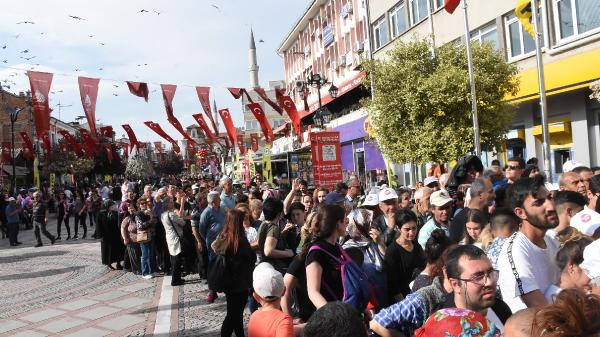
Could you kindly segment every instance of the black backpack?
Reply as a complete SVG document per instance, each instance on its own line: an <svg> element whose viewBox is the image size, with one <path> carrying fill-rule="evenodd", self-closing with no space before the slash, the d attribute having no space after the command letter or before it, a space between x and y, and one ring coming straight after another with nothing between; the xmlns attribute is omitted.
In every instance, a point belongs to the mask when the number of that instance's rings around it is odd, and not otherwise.
<svg viewBox="0 0 600 337"><path fill-rule="evenodd" d="M216 292L224 292L226 289L228 277L227 276L227 263L225 255L216 254L213 260L209 262L208 273L207 278L209 289L210 289Z"/></svg>

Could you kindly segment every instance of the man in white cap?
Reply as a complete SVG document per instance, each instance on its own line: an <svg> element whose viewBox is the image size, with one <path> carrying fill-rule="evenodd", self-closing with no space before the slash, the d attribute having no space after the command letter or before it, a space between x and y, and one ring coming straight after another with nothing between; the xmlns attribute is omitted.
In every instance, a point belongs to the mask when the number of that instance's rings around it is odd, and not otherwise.
<svg viewBox="0 0 600 337"><path fill-rule="evenodd" d="M423 183L425 187L428 187L434 190L435 191L440 190L440 185L437 177L433 176L429 176L424 179Z"/></svg>
<svg viewBox="0 0 600 337"><path fill-rule="evenodd" d="M418 237L418 242L424 250L427 241L434 230L440 228L449 236L450 217L453 207L453 200L445 189L439 191L433 192L430 198L430 202L432 207L432 211L433 217L420 229Z"/></svg>
<svg viewBox="0 0 600 337"><path fill-rule="evenodd" d="M281 298L286 290L284 285L283 276L268 263L264 262L256 266L253 273L253 297L260 303L261 307L252 314L248 323L248 337L290 337L294 336L294 330L293 321L290 315L281 311Z"/></svg>
<svg viewBox="0 0 600 337"><path fill-rule="evenodd" d="M574 160L569 160L564 163L563 164L563 172L571 172L575 169L582 166L586 166Z"/></svg>
<svg viewBox="0 0 600 337"><path fill-rule="evenodd" d="M590 280L589 285L593 294L600 296L600 240L596 240L584 248L583 261L579 266L583 270Z"/></svg>
<svg viewBox="0 0 600 337"><path fill-rule="evenodd" d="M386 246L390 245L396 238L398 234L396 230L396 226L394 220L394 216L395 212L398 208L398 195L394 189L387 187L380 190L378 197L379 207L383 214L374 220L373 226L378 229Z"/></svg>

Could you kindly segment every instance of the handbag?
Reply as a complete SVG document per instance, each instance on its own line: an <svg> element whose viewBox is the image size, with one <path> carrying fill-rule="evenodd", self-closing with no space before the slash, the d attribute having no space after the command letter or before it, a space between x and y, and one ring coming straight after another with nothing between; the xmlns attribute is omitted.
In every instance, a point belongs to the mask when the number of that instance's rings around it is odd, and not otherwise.
<svg viewBox="0 0 600 337"><path fill-rule="evenodd" d="M140 243L145 243L150 241L149 232L144 230L137 230L137 242Z"/></svg>
<svg viewBox="0 0 600 337"><path fill-rule="evenodd" d="M208 285L211 290L218 292L223 292L226 290L228 277L227 276L227 260L225 255L216 254L216 256L209 263L207 279Z"/></svg>

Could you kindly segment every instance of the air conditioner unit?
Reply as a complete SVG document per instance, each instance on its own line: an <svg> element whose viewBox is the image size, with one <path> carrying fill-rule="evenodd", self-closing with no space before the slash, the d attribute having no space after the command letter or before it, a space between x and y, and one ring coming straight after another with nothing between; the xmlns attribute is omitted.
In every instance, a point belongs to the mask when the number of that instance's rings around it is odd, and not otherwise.
<svg viewBox="0 0 600 337"><path fill-rule="evenodd" d="M364 42L356 42L355 45L355 50L357 53L361 53L364 52Z"/></svg>
<svg viewBox="0 0 600 337"><path fill-rule="evenodd" d="M333 70L337 70L338 68L338 63L335 61L331 61L331 69Z"/></svg>
<svg viewBox="0 0 600 337"><path fill-rule="evenodd" d="M339 62L339 66L341 67L346 66L346 59L345 55L341 57L340 56Z"/></svg>

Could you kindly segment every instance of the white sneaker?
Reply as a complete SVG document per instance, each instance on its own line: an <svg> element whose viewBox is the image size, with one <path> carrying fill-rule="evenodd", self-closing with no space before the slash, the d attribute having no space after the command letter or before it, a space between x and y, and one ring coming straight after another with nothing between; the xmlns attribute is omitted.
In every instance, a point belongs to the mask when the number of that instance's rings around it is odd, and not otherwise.
<svg viewBox="0 0 600 337"><path fill-rule="evenodd" d="M147 274L149 275L144 275L143 278L146 279L151 279L155 277L151 274Z"/></svg>

